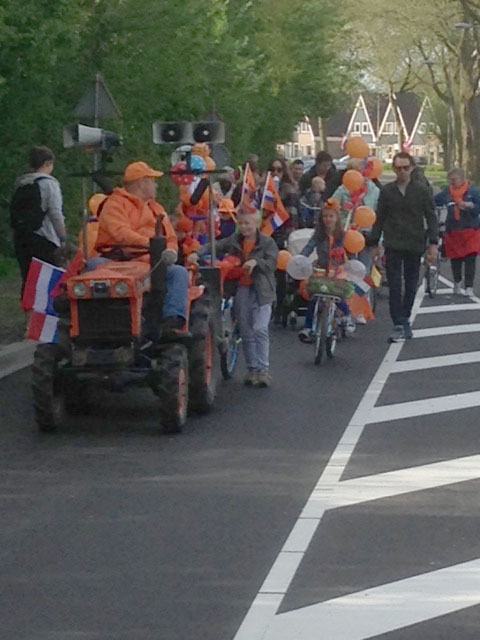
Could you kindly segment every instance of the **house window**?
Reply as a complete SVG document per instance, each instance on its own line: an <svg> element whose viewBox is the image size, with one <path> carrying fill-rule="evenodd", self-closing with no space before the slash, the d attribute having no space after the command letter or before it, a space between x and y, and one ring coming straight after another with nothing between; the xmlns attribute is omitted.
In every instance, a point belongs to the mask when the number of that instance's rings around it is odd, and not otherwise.
<svg viewBox="0 0 480 640"><path fill-rule="evenodd" d="M299 157L300 155L300 148L298 144L295 144L294 147L294 157Z"/></svg>
<svg viewBox="0 0 480 640"><path fill-rule="evenodd" d="M308 133L309 131L309 126L307 122L304 121L300 123L300 129L302 133Z"/></svg>
<svg viewBox="0 0 480 640"><path fill-rule="evenodd" d="M418 129L418 133L422 135L426 133L427 129L426 123L422 122L419 126Z"/></svg>
<svg viewBox="0 0 480 640"><path fill-rule="evenodd" d="M367 122L363 122L362 125L362 134L368 134L370 133L370 129Z"/></svg>
<svg viewBox="0 0 480 640"><path fill-rule="evenodd" d="M393 134L394 132L394 123L392 122L387 122L385 125L385 133L388 134Z"/></svg>
<svg viewBox="0 0 480 640"><path fill-rule="evenodd" d="M361 130L361 124L359 122L355 122L357 123L354 123L353 132L357 134L360 134Z"/></svg>
<svg viewBox="0 0 480 640"><path fill-rule="evenodd" d="M312 147L309 145L307 145L306 148L306 154L307 156L311 156L312 154Z"/></svg>
<svg viewBox="0 0 480 640"><path fill-rule="evenodd" d="M394 132L397 136L398 134L398 124L396 121L394 124Z"/></svg>

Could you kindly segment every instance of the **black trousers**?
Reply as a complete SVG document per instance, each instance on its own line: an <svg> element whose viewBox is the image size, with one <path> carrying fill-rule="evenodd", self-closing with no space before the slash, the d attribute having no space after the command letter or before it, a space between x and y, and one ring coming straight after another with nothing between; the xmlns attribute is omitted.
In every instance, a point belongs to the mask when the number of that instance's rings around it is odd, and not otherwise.
<svg viewBox="0 0 480 640"><path fill-rule="evenodd" d="M22 282L22 296L31 260L34 257L54 265L58 266L57 251L57 246L43 237L35 233L22 234L14 233L14 248L16 257L20 267Z"/></svg>
<svg viewBox="0 0 480 640"><path fill-rule="evenodd" d="M455 283L460 283L462 280L462 265L464 265L465 288L473 287L476 267L476 254L472 254L463 258L451 259L451 264L452 272Z"/></svg>
<svg viewBox="0 0 480 640"><path fill-rule="evenodd" d="M421 259L421 254L398 251L391 249L385 249L386 263L386 269L389 288L389 300L390 314L394 325L408 324L412 307L414 302L418 284Z"/></svg>

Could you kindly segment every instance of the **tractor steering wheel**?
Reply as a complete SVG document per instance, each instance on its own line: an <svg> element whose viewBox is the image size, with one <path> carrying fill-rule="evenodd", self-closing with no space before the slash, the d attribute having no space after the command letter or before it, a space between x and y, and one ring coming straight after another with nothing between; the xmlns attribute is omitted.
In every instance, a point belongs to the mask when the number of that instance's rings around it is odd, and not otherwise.
<svg viewBox="0 0 480 640"><path fill-rule="evenodd" d="M96 249L102 257L117 261L127 261L135 259L149 253L149 249L143 245L127 244L104 244L96 246ZM128 249L133 250L133 253L125 253L123 249Z"/></svg>

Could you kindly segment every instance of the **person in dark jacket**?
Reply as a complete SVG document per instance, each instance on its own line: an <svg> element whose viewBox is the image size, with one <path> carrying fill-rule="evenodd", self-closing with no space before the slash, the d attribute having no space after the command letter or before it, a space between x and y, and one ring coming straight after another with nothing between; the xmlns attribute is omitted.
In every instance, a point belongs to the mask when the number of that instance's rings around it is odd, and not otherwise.
<svg viewBox="0 0 480 640"><path fill-rule="evenodd" d="M235 312L238 320L243 349L248 371L244 381L247 386L269 387L271 383L271 377L269 373L269 323L271 315L272 305L276 297L275 275L278 253L278 247L273 239L258 232L260 217L259 213L251 214L240 210L237 215L239 233L215 242L215 246L218 252L239 257L242 263L242 274L239 279L235 300ZM187 260L191 263L197 262L198 257L211 251L208 244L198 249L198 254L192 253Z"/></svg>
<svg viewBox="0 0 480 640"><path fill-rule="evenodd" d="M461 294L462 269L464 268L465 277L465 295L474 296L473 286L476 266L476 257L480 250L480 190L472 186L466 181L464 171L459 168L454 168L448 172L449 186L435 197L436 206L446 206L447 212L445 235L445 249L446 255L451 261L451 265L454 282L454 294Z"/></svg>
<svg viewBox="0 0 480 640"><path fill-rule="evenodd" d="M427 258L433 262L437 259L438 224L433 201L428 189L417 181L411 181L411 175L414 165L414 159L406 152L398 152L393 159L393 168L398 179L384 186L380 193L377 211L377 220L367 241L368 246L377 246L383 232L386 261L386 267L389 286L389 299L390 313L394 326L389 342L397 342L413 337L409 321L418 283L421 258L425 250L425 221L427 226L428 243ZM402 297L402 272L404 283L404 292Z"/></svg>
<svg viewBox="0 0 480 640"><path fill-rule="evenodd" d="M41 207L45 214L40 227L34 231L18 229L14 230L14 240L15 254L20 267L22 279L22 296L31 260L34 257L54 265L60 266L58 250L66 244L66 232L61 190L59 182L52 175L55 158L54 154L47 146L34 147L30 152L29 157L30 171L18 178L15 184L15 189L38 182L41 200Z"/></svg>
<svg viewBox="0 0 480 640"><path fill-rule="evenodd" d="M320 151L317 155L315 161L315 165L308 171L302 177L299 184L299 192L302 197L311 186L312 179L317 176L321 177L325 180L326 186L321 199L325 202L330 198L341 183L341 176L334 166L331 155L325 151Z"/></svg>

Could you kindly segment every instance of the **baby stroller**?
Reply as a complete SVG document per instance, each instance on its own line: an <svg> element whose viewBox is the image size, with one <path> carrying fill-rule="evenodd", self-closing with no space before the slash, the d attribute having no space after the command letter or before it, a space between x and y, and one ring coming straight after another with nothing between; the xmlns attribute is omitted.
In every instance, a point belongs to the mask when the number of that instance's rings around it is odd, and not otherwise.
<svg viewBox="0 0 480 640"><path fill-rule="evenodd" d="M303 296L299 286L299 282L291 277L287 269L286 278L286 293L282 303L281 315L283 327L288 326L294 330L296 329L298 316L305 316L309 303L307 298ZM287 249L292 256L299 255L314 233L314 229L310 228L305 228L292 231L287 242ZM317 258L317 254L315 249L308 259L311 263L315 262Z"/></svg>

